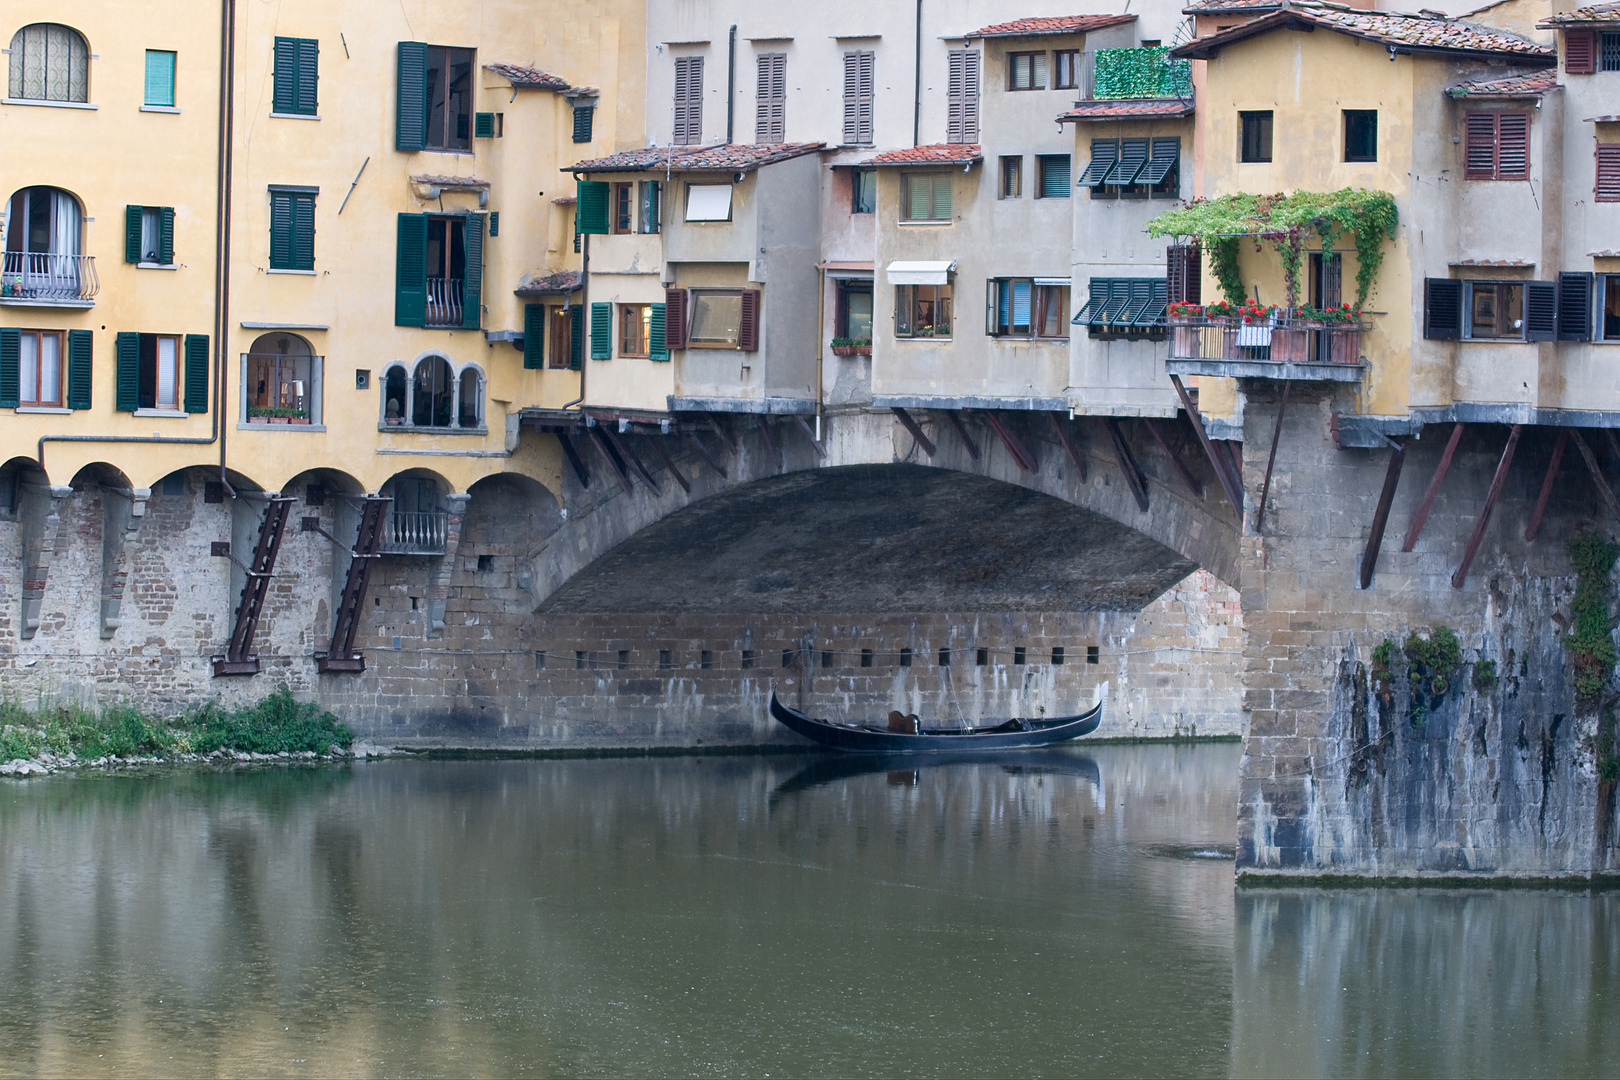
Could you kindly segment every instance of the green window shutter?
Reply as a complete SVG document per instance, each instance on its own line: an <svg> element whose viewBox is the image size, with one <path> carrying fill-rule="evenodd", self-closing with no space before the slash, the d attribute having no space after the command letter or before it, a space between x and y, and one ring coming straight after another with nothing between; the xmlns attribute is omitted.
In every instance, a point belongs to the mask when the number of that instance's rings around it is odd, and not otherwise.
<svg viewBox="0 0 1620 1080"><path fill-rule="evenodd" d="M297 43L298 64L296 86L296 112L302 115L316 115L318 111L317 91L318 85L318 41L313 39L300 39Z"/></svg>
<svg viewBox="0 0 1620 1080"><path fill-rule="evenodd" d="M293 194L285 192L271 192L270 248L270 268L275 269L292 269Z"/></svg>
<svg viewBox="0 0 1620 1080"><path fill-rule="evenodd" d="M474 138L494 138L494 112L477 112L474 118Z"/></svg>
<svg viewBox="0 0 1620 1080"><path fill-rule="evenodd" d="M606 360L611 358L611 343L612 303L591 303L591 332L590 353L592 360Z"/></svg>
<svg viewBox="0 0 1620 1080"><path fill-rule="evenodd" d="M20 374L20 332L16 329L0 329L0 407L9 408L17 408L20 400L19 378Z"/></svg>
<svg viewBox="0 0 1620 1080"><path fill-rule="evenodd" d="M165 265L172 265L174 261L174 209L162 206L159 210L160 229L159 246L159 261Z"/></svg>
<svg viewBox="0 0 1620 1080"><path fill-rule="evenodd" d="M573 110L573 123L572 142L577 143L588 143L592 141L594 106L575 106Z"/></svg>
<svg viewBox="0 0 1620 1080"><path fill-rule="evenodd" d="M279 113L297 113L298 55L298 40L291 38L277 37L274 41L274 57L272 111Z"/></svg>
<svg viewBox="0 0 1620 1080"><path fill-rule="evenodd" d="M116 369L116 411L133 412L138 408L140 379L139 370L140 335L131 332L118 332L115 341Z"/></svg>
<svg viewBox="0 0 1620 1080"><path fill-rule="evenodd" d="M93 331L81 329L72 329L67 332L67 350L68 356L66 398L67 407L71 409L90 409L92 404L93 358Z"/></svg>
<svg viewBox="0 0 1620 1080"><path fill-rule="evenodd" d="M652 304L651 309L649 332L649 356L652 361L667 362L670 358L665 336L666 304Z"/></svg>
<svg viewBox="0 0 1620 1080"><path fill-rule="evenodd" d="M314 198L313 194L299 193L293 197L292 269L303 270L313 270L313 248L315 231Z"/></svg>
<svg viewBox="0 0 1620 1080"><path fill-rule="evenodd" d="M401 42L398 46L398 61L396 87L396 149L405 152L420 151L426 146L427 116L426 78L428 45L415 42Z"/></svg>
<svg viewBox="0 0 1620 1080"><path fill-rule="evenodd" d="M419 214L399 214L397 220L396 281L395 325L420 327L424 325L426 302L426 269L427 217Z"/></svg>
<svg viewBox="0 0 1620 1080"><path fill-rule="evenodd" d="M188 413L204 413L208 412L210 363L209 348L209 339L208 335L188 334L184 340L184 410Z"/></svg>
<svg viewBox="0 0 1620 1080"><path fill-rule="evenodd" d="M489 213L489 236L492 238L499 236L499 211Z"/></svg>
<svg viewBox="0 0 1620 1080"><path fill-rule="evenodd" d="M463 287L463 329L478 329L481 325L481 292L482 252L484 236L484 219L478 215L469 215L465 222L465 253Z"/></svg>
<svg viewBox="0 0 1620 1080"><path fill-rule="evenodd" d="M175 52L148 50L145 55L144 105L173 108L174 99Z"/></svg>
<svg viewBox="0 0 1620 1080"><path fill-rule="evenodd" d="M952 216L952 179L948 176L935 176L933 180L933 203L931 216L933 220L950 220Z"/></svg>
<svg viewBox="0 0 1620 1080"><path fill-rule="evenodd" d="M569 350L570 368L574 370L581 370L582 365L584 334L584 310L583 305L575 304L570 307L570 345Z"/></svg>
<svg viewBox="0 0 1620 1080"><path fill-rule="evenodd" d="M524 309L524 336L523 365L525 369L537 370L544 368L544 333L546 322L546 307L541 304L525 304Z"/></svg>
<svg viewBox="0 0 1620 1080"><path fill-rule="evenodd" d="M610 184L606 182L590 181L578 181L576 191L576 232L583 234L609 234L609 222Z"/></svg>
<svg viewBox="0 0 1620 1080"><path fill-rule="evenodd" d="M135 205L127 205L125 217L125 262L133 264L141 261L141 228L144 207Z"/></svg>

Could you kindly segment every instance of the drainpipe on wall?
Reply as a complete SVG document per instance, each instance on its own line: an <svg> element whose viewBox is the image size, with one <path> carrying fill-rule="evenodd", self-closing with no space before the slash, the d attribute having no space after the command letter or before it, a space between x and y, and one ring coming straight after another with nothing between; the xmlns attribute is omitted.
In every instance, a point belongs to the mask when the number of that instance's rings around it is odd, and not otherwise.
<svg viewBox="0 0 1620 1080"><path fill-rule="evenodd" d="M916 0L914 80L914 120L913 143L914 147L920 145L921 64L923 0Z"/></svg>
<svg viewBox="0 0 1620 1080"><path fill-rule="evenodd" d="M728 87L726 137L726 144L730 145L733 141L734 127L735 79L736 43L737 25L731 24L729 32L728 65Z"/></svg>
<svg viewBox="0 0 1620 1080"><path fill-rule="evenodd" d="M206 445L219 441L221 480L225 479L225 442L223 421L225 374L224 351L228 311L231 146L233 111L235 0L222 0L221 11L220 81L218 169L216 192L216 257L214 327L215 392L210 435L206 437L88 435L44 435L38 440L36 458L41 471L45 471L45 446L46 442L179 444Z"/></svg>

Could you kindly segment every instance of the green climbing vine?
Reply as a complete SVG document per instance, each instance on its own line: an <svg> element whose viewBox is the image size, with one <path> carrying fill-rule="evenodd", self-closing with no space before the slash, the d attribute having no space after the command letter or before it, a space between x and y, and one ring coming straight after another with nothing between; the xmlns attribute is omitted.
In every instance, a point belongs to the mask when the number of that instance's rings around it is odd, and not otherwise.
<svg viewBox="0 0 1620 1080"><path fill-rule="evenodd" d="M1386 243L1394 240L1399 216L1393 195L1373 189L1348 188L1333 192L1300 192L1263 195L1236 193L1212 199L1196 199L1185 206L1165 212L1148 224L1150 237L1195 237L1211 256L1213 270L1227 300L1236 305L1247 300L1247 292L1237 267L1238 241L1244 237L1273 244L1282 259L1290 308L1296 305L1305 246L1314 235L1324 251L1331 251L1341 235L1350 234L1358 257L1355 309L1362 309L1371 295L1384 258Z"/></svg>
<svg viewBox="0 0 1620 1080"><path fill-rule="evenodd" d="M1093 97L1099 99L1164 98L1191 98L1192 92L1189 61L1169 58L1169 46L1145 46L1126 48L1096 50Z"/></svg>
<svg viewBox="0 0 1620 1080"><path fill-rule="evenodd" d="M1613 639L1614 626L1609 617L1609 599L1611 592L1611 571L1620 553L1620 546L1591 533L1572 542L1569 547L1570 558L1577 575L1577 588L1573 602L1570 628L1564 639L1565 648L1571 653L1575 671L1576 704L1578 712L1588 716L1596 711L1603 687L1613 673L1617 660Z"/></svg>

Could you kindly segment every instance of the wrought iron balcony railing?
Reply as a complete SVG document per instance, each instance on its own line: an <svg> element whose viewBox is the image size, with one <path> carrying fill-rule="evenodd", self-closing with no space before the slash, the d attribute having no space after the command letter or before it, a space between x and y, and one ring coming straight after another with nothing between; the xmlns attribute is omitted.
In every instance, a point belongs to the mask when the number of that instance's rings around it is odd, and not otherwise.
<svg viewBox="0 0 1620 1080"><path fill-rule="evenodd" d="M1248 323L1235 319L1196 317L1169 319L1169 360L1268 361L1274 363L1330 363L1357 365L1361 363L1362 335L1371 328L1364 323L1326 323L1287 319Z"/></svg>
<svg viewBox="0 0 1620 1080"><path fill-rule="evenodd" d="M461 327L463 318L463 280L455 278L437 278L431 277L426 279L426 305L424 325L428 327Z"/></svg>
<svg viewBox="0 0 1620 1080"><path fill-rule="evenodd" d="M20 303L40 305L59 304L63 306L91 307L100 288L92 256L10 251L4 253L3 268L0 272L0 303Z"/></svg>

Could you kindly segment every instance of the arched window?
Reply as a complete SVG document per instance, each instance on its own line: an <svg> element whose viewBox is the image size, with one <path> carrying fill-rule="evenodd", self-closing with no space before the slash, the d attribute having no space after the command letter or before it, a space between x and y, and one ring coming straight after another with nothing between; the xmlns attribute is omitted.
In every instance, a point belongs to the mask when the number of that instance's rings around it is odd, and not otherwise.
<svg viewBox="0 0 1620 1080"><path fill-rule="evenodd" d="M416 426L429 427L451 427L454 416L454 379L448 361L439 356L429 356L418 362L414 375L412 389L411 423Z"/></svg>
<svg viewBox="0 0 1620 1080"><path fill-rule="evenodd" d="M19 29L11 39L8 96L14 99L43 101L88 102L88 49L84 38L75 30L58 24L36 23Z"/></svg>
<svg viewBox="0 0 1620 1080"><path fill-rule="evenodd" d="M459 376L458 426L462 428L476 428L480 426L482 405L481 398L481 377L478 369L468 366Z"/></svg>
<svg viewBox="0 0 1620 1080"><path fill-rule="evenodd" d="M399 425L404 423L408 399L407 390L408 386L406 369L401 365L396 364L386 370L383 381L383 414L385 423L391 425Z"/></svg>
<svg viewBox="0 0 1620 1080"><path fill-rule="evenodd" d="M285 332L263 334L255 340L245 358L245 384L246 422L303 424L320 423L320 357L315 356L309 342L297 335Z"/></svg>
<svg viewBox="0 0 1620 1080"><path fill-rule="evenodd" d="M7 293L35 299L87 299L95 295L95 279L87 260L80 256L83 213L75 196L53 187L36 186L18 190L11 196L5 230L4 271L0 281Z"/></svg>

